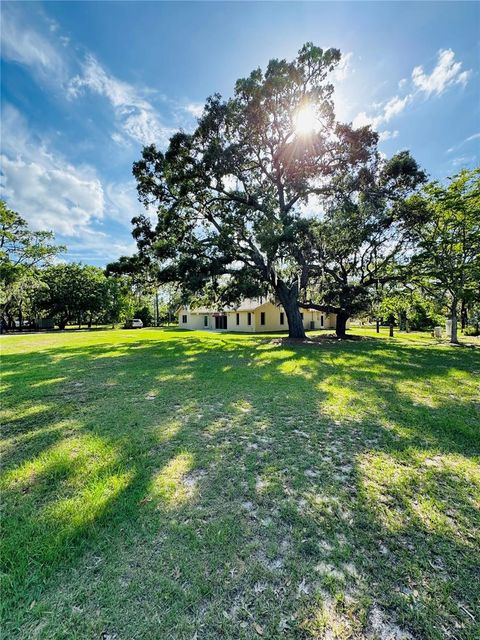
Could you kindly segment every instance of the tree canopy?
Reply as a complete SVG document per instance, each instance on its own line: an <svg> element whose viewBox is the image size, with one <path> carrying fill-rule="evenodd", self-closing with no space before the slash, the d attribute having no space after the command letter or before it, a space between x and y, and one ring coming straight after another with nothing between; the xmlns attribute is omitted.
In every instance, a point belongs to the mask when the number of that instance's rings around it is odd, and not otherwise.
<svg viewBox="0 0 480 640"><path fill-rule="evenodd" d="M0 301L2 318L6 317L12 327L14 315L18 315L20 330L22 326L24 305L31 302L31 297L43 287L38 275L39 269L50 264L57 255L65 251L65 247L54 244L54 234L50 231L34 231L29 228L27 222L16 212L8 208L5 202L0 199Z"/></svg>
<svg viewBox="0 0 480 640"><path fill-rule="evenodd" d="M463 170L457 175L449 179L446 185L435 182L428 184L423 191L410 199L408 205L417 217L417 222L412 228L412 236L416 246L416 251L411 264L411 279L444 300L451 319L451 342L457 342L457 320L459 304L480 301L480 168L472 170Z"/></svg>
<svg viewBox="0 0 480 640"><path fill-rule="evenodd" d="M141 160L133 164L139 195L145 205L154 204L158 210L158 221L154 227L146 215L134 218L134 233L141 256L161 264L160 277L165 281L178 280L187 292L200 292L207 282L213 282L212 290L221 302L232 301L242 296L271 291L285 307L291 337L304 337L304 332L298 305L299 292L308 284L310 242L307 217L301 212L312 196L321 199L331 197L337 190L336 176L357 171L377 157L377 135L367 127L355 130L350 126L336 122L332 99L333 87L327 78L341 59L338 49L323 50L309 43L304 46L294 61L272 60L264 72L257 68L248 78L237 80L233 98L223 101L218 94L209 98L195 131L191 134L180 132L173 136L165 153L152 146L144 147ZM306 131L304 126L306 120L312 124Z"/></svg>
<svg viewBox="0 0 480 640"><path fill-rule="evenodd" d="M411 241L408 232L414 218L412 212L403 206L405 198L412 193L426 180L426 176L408 152L401 152L385 162L377 158L355 173L350 171L336 176L336 191L325 205L324 215L311 223L312 247L310 259L310 270L313 276L310 288L313 298L302 305L337 314L337 335L344 336L347 318L368 309L371 304L372 288L401 277L402 262L406 262Z"/></svg>

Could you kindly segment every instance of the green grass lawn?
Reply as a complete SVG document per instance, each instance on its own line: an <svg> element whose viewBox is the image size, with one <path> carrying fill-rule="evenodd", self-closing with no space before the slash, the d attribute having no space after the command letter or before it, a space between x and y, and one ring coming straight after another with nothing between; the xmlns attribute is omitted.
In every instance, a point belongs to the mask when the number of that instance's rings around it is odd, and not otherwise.
<svg viewBox="0 0 480 640"><path fill-rule="evenodd" d="M373 638L473 639L480 637L480 466L480 348L438 346L427 334L400 335L393 339L363 329L364 340L300 345L282 344L277 336L254 336L150 329L7 336L2 341L3 467L2 625L4 638L133 640Z"/></svg>

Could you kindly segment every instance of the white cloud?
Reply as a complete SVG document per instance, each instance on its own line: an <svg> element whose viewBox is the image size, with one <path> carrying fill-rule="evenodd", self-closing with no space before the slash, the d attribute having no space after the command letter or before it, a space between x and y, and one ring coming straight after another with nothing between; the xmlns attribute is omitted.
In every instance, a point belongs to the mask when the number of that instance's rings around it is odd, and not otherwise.
<svg viewBox="0 0 480 640"><path fill-rule="evenodd" d="M383 130L385 131L379 132L379 140L382 141L388 140L390 139L397 138L399 134L398 130L391 131L387 130Z"/></svg>
<svg viewBox="0 0 480 640"><path fill-rule="evenodd" d="M338 82L342 82L353 73L352 62L353 56L353 52L348 52L342 55L340 62L332 74L332 78Z"/></svg>
<svg viewBox="0 0 480 640"><path fill-rule="evenodd" d="M92 55L87 55L84 61L80 63L81 73L69 79L68 67L78 67L79 63L70 47L70 37L60 34L58 23L47 18L44 23L45 35L26 24L21 12L13 8L2 10L1 49L3 58L28 66L32 73L41 79L45 84L56 83L58 87L66 87L67 97L74 98L87 89L108 99L114 110L117 129L116 136L112 135L114 141L125 146L125 136L142 144L157 143L163 145L167 143L172 131L161 123L154 106L144 96L150 93L147 89L140 91L133 86L116 78L107 72Z"/></svg>
<svg viewBox="0 0 480 640"><path fill-rule="evenodd" d="M121 146L128 147L130 146L131 142L124 136L119 133L119 132L116 131L112 133L111 138L115 143Z"/></svg>
<svg viewBox="0 0 480 640"><path fill-rule="evenodd" d="M454 84L458 84L465 85L472 72L470 70L466 71L462 71L462 62L455 62L455 54L453 50L449 49L445 49L438 52L437 64L430 75L426 74L422 66L415 67L412 72L412 79L414 84L419 90L424 92L428 95L433 94L439 95L444 92L446 88Z"/></svg>
<svg viewBox="0 0 480 640"><path fill-rule="evenodd" d="M364 111L357 114L353 121L353 127L359 127L370 125L373 129L377 129L404 111L406 107L422 94L428 96L432 94L439 95L444 92L446 88L454 84L460 84L465 85L472 71L462 71L462 62L455 62L455 53L451 50L439 50L437 64L430 75L425 74L422 66L415 67L412 72L412 80L414 88L411 92L402 97L397 95L380 104L373 105L374 109L380 112L375 115L370 116ZM398 84L399 88L405 87L408 79L402 78Z"/></svg>
<svg viewBox="0 0 480 640"><path fill-rule="evenodd" d="M124 240L103 232L90 229L87 229L81 237L76 237L68 240L68 258L73 261L94 262L98 263L102 265L110 261L116 260L119 256L126 255L132 255L136 249L135 241L131 237Z"/></svg>
<svg viewBox="0 0 480 640"><path fill-rule="evenodd" d="M131 255L135 250L135 243L130 236L130 218L145 210L136 199L134 182L103 185L93 169L87 166L75 166L67 162L63 156L51 150L45 142L37 140L28 128L22 116L14 107L6 105L3 115L4 135L2 139L1 170L0 184L3 196L7 201L9 206L21 214L33 229L52 230L57 234L58 241L67 244L69 260L78 260L103 264L124 255ZM125 232L105 231L107 218L125 226Z"/></svg>
<svg viewBox="0 0 480 640"><path fill-rule="evenodd" d="M135 216L146 212L138 200L134 182L133 181L122 183L111 183L106 186L106 193L108 201L109 216L115 219L120 223L131 229L130 221Z"/></svg>
<svg viewBox="0 0 480 640"><path fill-rule="evenodd" d="M358 113L355 117L353 121L353 126L356 128L367 126L373 126L375 129L375 118L368 116L365 111Z"/></svg>
<svg viewBox="0 0 480 640"><path fill-rule="evenodd" d="M375 116L369 116L364 112L359 113L354 119L353 124L354 127L359 127L371 125L373 129L378 129L379 126L390 121L395 116L399 115L405 108L412 99L411 93L402 98L395 96L383 104L381 112Z"/></svg>
<svg viewBox="0 0 480 640"><path fill-rule="evenodd" d="M59 25L56 21L52 19L48 19L47 21L49 25L49 30L54 33L54 32L58 31L59 27Z"/></svg>
<svg viewBox="0 0 480 640"><path fill-rule="evenodd" d="M480 133L476 133L469 136L461 142L460 143L449 148L446 153L448 154L453 152L459 149L470 142L474 141L475 140L480 139Z"/></svg>
<svg viewBox="0 0 480 640"><path fill-rule="evenodd" d="M122 122L123 129L127 135L143 144L157 143L164 144L168 141L169 134L169 130L161 126L155 113L152 109L136 105L123 105L120 111L120 118Z"/></svg>
<svg viewBox="0 0 480 640"><path fill-rule="evenodd" d="M52 43L45 37L28 26L24 25L15 7L7 5L3 6L2 15L1 42L1 54L4 59L16 62L29 67L44 79L58 78L64 74L64 63Z"/></svg>
<svg viewBox="0 0 480 640"><path fill-rule="evenodd" d="M476 156L461 156L459 157L453 158L451 161L452 166L457 167L462 166L466 166L476 161Z"/></svg>
<svg viewBox="0 0 480 640"><path fill-rule="evenodd" d="M106 200L106 215L110 218L123 225L131 232L131 219L141 214L149 216L152 220L156 220L157 214L154 206L150 206L146 208L139 201L135 183L133 179L124 182L108 183L105 188Z"/></svg>
<svg viewBox="0 0 480 640"><path fill-rule="evenodd" d="M158 116L152 104L142 96L140 92L133 86L110 75L92 55L88 55L83 65L82 74L75 77L70 81L68 88L68 96L75 99L85 88L108 99L114 109L118 126L131 138L143 144L157 143L162 145L167 143L171 130L160 123ZM116 141L120 141L117 136Z"/></svg>
<svg viewBox="0 0 480 640"><path fill-rule="evenodd" d="M465 142L469 142L480 138L480 133L476 133L470 136L465 139Z"/></svg>
<svg viewBox="0 0 480 640"><path fill-rule="evenodd" d="M65 164L52 156L43 155L39 160L17 158L11 159L4 155L1 156L2 171L2 190L11 207L18 211L30 222L32 227L38 229L48 229L67 236L80 234L92 220L103 216L103 192L101 183L72 165Z"/></svg>
<svg viewBox="0 0 480 640"><path fill-rule="evenodd" d="M17 110L7 104L3 115L4 135L2 140L3 150L1 157L1 184L3 196L12 208L16 210L29 221L32 228L52 230L64 236L76 236L83 235L91 223L102 218L104 214L104 195L101 182L91 168L74 166L66 161L61 155L53 153L43 144L34 141L23 119Z"/></svg>
<svg viewBox="0 0 480 640"><path fill-rule="evenodd" d="M28 67L33 76L46 85L56 85L56 89L66 91L66 97L73 99L88 90L106 98L110 102L115 114L114 125L116 129L111 135L112 140L118 144L128 146L128 140L145 144L156 143L163 146L167 144L174 130L163 124L154 106L148 97L153 91L146 88L138 89L132 85L113 76L91 54L87 54L84 60L79 61L67 35L61 34L59 23L48 18L38 21L36 30L27 21L32 14L18 10L12 3L2 10L1 51L3 58L20 63ZM187 106L194 112L198 114L198 107L194 102ZM72 77L71 67L81 69L80 73Z"/></svg>
<svg viewBox="0 0 480 640"><path fill-rule="evenodd" d="M383 121L386 122L390 121L393 117L401 113L412 99L412 95L407 95L401 99L397 96L391 99L385 104L384 108L383 117Z"/></svg>
<svg viewBox="0 0 480 640"><path fill-rule="evenodd" d="M199 118L203 115L204 105L200 103L196 103L192 102L192 103L187 104L184 108L185 111L193 116L197 118Z"/></svg>

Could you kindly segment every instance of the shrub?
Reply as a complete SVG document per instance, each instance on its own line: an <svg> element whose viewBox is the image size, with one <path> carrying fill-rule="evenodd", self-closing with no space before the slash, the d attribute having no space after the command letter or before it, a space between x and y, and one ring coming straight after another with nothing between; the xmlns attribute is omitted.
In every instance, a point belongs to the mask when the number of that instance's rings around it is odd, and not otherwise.
<svg viewBox="0 0 480 640"><path fill-rule="evenodd" d="M478 326L468 326L470 327L466 327L464 331L464 335L469 336L480 336L480 327Z"/></svg>
<svg viewBox="0 0 480 640"><path fill-rule="evenodd" d="M135 308L133 316L134 317L142 320L144 326L151 326L153 323L153 315L151 309L146 305L141 307Z"/></svg>

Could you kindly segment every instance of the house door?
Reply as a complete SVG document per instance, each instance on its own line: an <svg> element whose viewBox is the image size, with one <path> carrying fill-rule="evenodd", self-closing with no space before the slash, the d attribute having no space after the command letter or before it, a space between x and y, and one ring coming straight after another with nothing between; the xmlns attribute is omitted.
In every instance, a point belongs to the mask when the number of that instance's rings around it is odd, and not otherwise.
<svg viewBox="0 0 480 640"><path fill-rule="evenodd" d="M215 328L218 329L227 329L227 318L226 314L221 316L216 316L215 319Z"/></svg>

